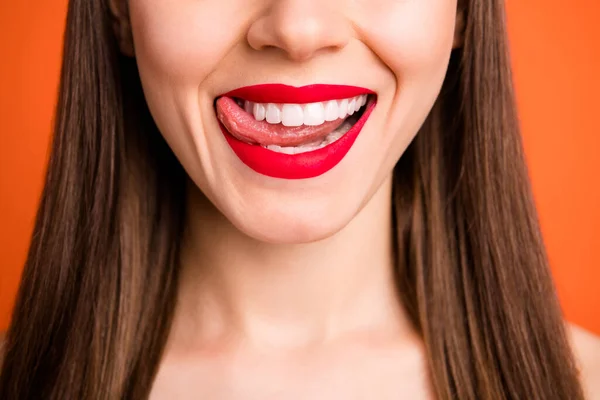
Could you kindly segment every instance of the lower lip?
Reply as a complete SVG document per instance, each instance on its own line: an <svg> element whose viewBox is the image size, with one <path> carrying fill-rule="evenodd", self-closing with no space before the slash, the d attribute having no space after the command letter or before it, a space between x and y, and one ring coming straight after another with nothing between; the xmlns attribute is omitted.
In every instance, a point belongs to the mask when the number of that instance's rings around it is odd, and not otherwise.
<svg viewBox="0 0 600 400"><path fill-rule="evenodd" d="M376 100L367 103L365 111L361 117L346 134L334 142L320 149L297 154L287 154L275 152L258 145L249 144L241 141L232 136L219 121L219 125L229 145L241 161L256 172L270 177L286 179L304 179L317 177L327 172L336 166L348 153L376 105Z"/></svg>

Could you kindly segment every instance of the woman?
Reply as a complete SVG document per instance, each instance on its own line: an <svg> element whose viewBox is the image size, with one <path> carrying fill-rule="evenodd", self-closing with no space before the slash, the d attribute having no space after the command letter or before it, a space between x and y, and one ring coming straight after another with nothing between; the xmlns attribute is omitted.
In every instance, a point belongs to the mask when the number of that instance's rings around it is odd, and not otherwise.
<svg viewBox="0 0 600 400"><path fill-rule="evenodd" d="M579 375L554 292L528 182L515 113L501 0L348 1L270 0L173 1L164 0L70 0L55 137L41 206L6 345L0 385L1 399L424 399L583 399L583 386L592 394L598 348L596 337L577 332L573 343L582 353Z"/></svg>

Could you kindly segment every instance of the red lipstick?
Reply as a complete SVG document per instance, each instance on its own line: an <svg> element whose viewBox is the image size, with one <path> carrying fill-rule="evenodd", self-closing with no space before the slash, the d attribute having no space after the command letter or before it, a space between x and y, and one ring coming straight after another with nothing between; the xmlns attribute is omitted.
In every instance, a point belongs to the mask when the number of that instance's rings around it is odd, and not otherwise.
<svg viewBox="0 0 600 400"><path fill-rule="evenodd" d="M349 98L363 94L374 94L374 92L368 89L354 86L338 85L324 85L318 84L299 87L290 86L282 84L262 84L238 88L221 96L240 98L244 100L261 103L292 103L299 104L342 99Z"/></svg>
<svg viewBox="0 0 600 400"><path fill-rule="evenodd" d="M286 154L270 150L258 144L250 144L237 139L219 122L221 130L231 148L241 161L256 172L271 177L286 179L305 179L315 177L323 174L335 167L348 153L369 117L376 104L376 98L370 98L362 115L346 133L336 141L316 150L295 154ZM296 87L279 84L264 84L239 88L224 94L222 96L260 103L287 103L300 104L344 99L366 94L375 94L371 90L355 86L337 85L312 85L301 87Z"/></svg>

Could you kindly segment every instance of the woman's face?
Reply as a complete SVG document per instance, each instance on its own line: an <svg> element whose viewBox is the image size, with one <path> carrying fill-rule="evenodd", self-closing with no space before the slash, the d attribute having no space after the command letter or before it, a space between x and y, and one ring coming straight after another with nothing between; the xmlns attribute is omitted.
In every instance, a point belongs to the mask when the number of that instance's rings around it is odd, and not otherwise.
<svg viewBox="0 0 600 400"><path fill-rule="evenodd" d="M453 44L457 3L453 0L129 0L129 11L136 57L147 102L158 127L195 184L233 225L246 234L259 240L290 243L307 242L330 236L348 224L369 201L390 175L394 165L413 138L429 112L441 88ZM313 86L299 91L288 87L255 87L262 84L280 84L296 87L312 85L341 85L345 86ZM347 106L354 99L360 106L362 97L369 101L351 117ZM281 152L304 152L296 157Z"/></svg>

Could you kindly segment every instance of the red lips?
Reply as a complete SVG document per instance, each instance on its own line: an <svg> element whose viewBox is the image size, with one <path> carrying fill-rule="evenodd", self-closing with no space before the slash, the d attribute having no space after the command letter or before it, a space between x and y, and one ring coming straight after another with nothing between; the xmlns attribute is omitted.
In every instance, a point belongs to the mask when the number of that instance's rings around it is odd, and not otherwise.
<svg viewBox="0 0 600 400"><path fill-rule="evenodd" d="M299 87L290 86L282 84L263 84L239 88L222 95L223 96L240 98L249 101L261 103L289 103L300 104L342 99L354 97L363 94L374 94L374 92L368 89L354 86L338 85L320 85L318 84Z"/></svg>
<svg viewBox="0 0 600 400"><path fill-rule="evenodd" d="M349 151L377 103L373 100L367 103L365 111L361 117L346 134L336 141L320 149L298 154L285 154L272 151L259 145L249 144L241 141L232 136L223 125L219 122L220 127L228 143L234 152L242 162L255 171L266 176L285 179L303 179L315 177L323 174L335 167L345 156ZM364 94L375 94L371 90L355 86L335 85L312 85L301 87L296 87L279 84L264 84L239 88L222 95L260 103L289 103L300 104L344 99Z"/></svg>

